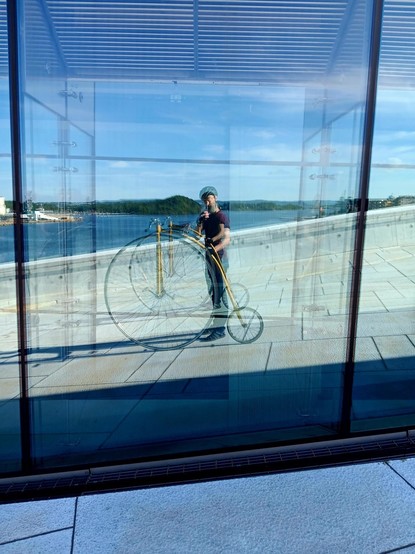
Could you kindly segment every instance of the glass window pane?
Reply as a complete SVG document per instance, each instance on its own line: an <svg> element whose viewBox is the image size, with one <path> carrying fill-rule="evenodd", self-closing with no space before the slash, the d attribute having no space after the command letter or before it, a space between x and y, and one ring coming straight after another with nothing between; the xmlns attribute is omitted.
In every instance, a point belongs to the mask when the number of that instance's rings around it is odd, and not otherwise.
<svg viewBox="0 0 415 554"><path fill-rule="evenodd" d="M19 400L20 388L18 349L17 321L16 281L13 215L12 204L13 196L11 162L9 89L7 80L0 77L0 269L0 417L0 472L18 471L21 467L20 426Z"/></svg>
<svg viewBox="0 0 415 554"><path fill-rule="evenodd" d="M331 6L329 18L326 3L309 3L296 18L279 2L270 2L267 8L247 3L173 2L161 13L157 2L148 2L148 12L140 15L141 3L117 5L117 15L135 36L148 15L155 31L137 49L121 42L108 14L114 6L106 2L93 20L69 5L47 0L44 12L36 0L22 0L25 17L24 69L24 156L25 240L27 267L27 320L33 460L38 468L135 459L338 435L343 397L343 374L347 348L350 289L356 217L346 201L358 196L371 17L367 1L343 2ZM194 230L201 214L205 234L219 250L226 245L222 265ZM207 186L217 189L217 203L202 204L198 191ZM84 32L71 34L81 21ZM170 216L177 228L170 230ZM227 244L229 219L231 242Z"/></svg>
<svg viewBox="0 0 415 554"><path fill-rule="evenodd" d="M413 400L415 359L414 323L415 290L414 279L415 229L414 225L415 205L414 181L415 173L413 138L413 124L415 117L414 75L411 69L415 61L413 51L408 46L414 31L415 7L409 3L401 4L386 0L379 72L379 86L377 95L375 129L370 184L369 209L366 219L366 233L360 302L352 428L358 430L370 430L412 426L415 419ZM400 29L392 62L389 35L389 29L398 24Z"/></svg>

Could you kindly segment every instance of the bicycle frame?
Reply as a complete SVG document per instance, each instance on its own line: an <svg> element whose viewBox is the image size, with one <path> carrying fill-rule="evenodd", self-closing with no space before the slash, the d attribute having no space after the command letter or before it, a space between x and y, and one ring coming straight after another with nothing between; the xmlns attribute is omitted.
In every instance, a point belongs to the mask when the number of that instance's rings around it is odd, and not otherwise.
<svg viewBox="0 0 415 554"><path fill-rule="evenodd" d="M163 279L162 254L161 239L162 227L160 223L158 223L156 229L157 244L156 245L156 257L157 269L156 274L157 278L156 289L156 293L158 297L162 296L164 292Z"/></svg>
<svg viewBox="0 0 415 554"><path fill-rule="evenodd" d="M227 308L234 308L227 311L226 325L230 336L237 342L248 344L258 339L264 327L262 318L256 310L243 304L249 291L241 285L236 284L244 292L240 298L232 288L218 252L214 247L206 247L203 235L188 225L174 225L170 217L168 226L157 219L151 222L156 228L146 235L128 243L112 259L106 274L104 291L106 304L111 318L123 334L136 343L152 350L165 350L183 348L198 338L204 331L210 319L215 317L215 311L206 307L206 279L210 279L213 289L213 301L218 286L226 293L221 300ZM196 304L187 301L186 291L194 291Z"/></svg>
<svg viewBox="0 0 415 554"><path fill-rule="evenodd" d="M226 291L231 301L232 306L235 311L239 310L239 306L232 289L220 257L216 249L212 244L211 248L212 252L201 242L203 235L188 225L174 225L172 220L169 219L168 233L170 242L174 241L173 233L178 232L182 233L184 237L192 242L209 254L220 271ZM162 265L161 246L161 234L163 231L163 225L158 222L156 231L157 235L157 290L160 295L163 294L163 280L162 273L163 269ZM172 245L169 250L169 274L171 275L173 271L174 255Z"/></svg>

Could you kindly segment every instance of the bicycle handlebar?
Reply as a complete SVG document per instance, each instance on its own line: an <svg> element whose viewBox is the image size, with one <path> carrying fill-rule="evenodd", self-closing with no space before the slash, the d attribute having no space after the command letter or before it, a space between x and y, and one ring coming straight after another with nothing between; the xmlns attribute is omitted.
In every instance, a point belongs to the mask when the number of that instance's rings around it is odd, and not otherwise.
<svg viewBox="0 0 415 554"><path fill-rule="evenodd" d="M171 228L174 230L187 231L191 231L197 234L196 230L191 227L191 223L189 222L181 224L173 224L173 220L171 216L167 216L163 221L159 218L154 218L150 219L149 225L145 232L150 231L152 227L156 225L160 225L162 229L167 229Z"/></svg>

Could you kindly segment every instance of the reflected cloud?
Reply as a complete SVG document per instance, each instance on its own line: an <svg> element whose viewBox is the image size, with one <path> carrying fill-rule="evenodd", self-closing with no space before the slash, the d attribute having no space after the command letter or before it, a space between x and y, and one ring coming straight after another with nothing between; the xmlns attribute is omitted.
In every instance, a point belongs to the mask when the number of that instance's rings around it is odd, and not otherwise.
<svg viewBox="0 0 415 554"><path fill-rule="evenodd" d="M128 162L124 161L115 161L109 163L109 167L114 168L120 169L129 168L133 165L132 164ZM136 165L135 163L134 165Z"/></svg>
<svg viewBox="0 0 415 554"><path fill-rule="evenodd" d="M387 160L387 163L397 165L402 164L403 162L401 158L391 157L390 156Z"/></svg>
<svg viewBox="0 0 415 554"><path fill-rule="evenodd" d="M270 140L275 138L277 133L266 130L261 130L259 131L253 132L252 135L254 137L263 140Z"/></svg>
<svg viewBox="0 0 415 554"><path fill-rule="evenodd" d="M222 154L226 152L226 148L221 144L214 144L210 145L206 145L208 146L204 147L204 151L209 154Z"/></svg>

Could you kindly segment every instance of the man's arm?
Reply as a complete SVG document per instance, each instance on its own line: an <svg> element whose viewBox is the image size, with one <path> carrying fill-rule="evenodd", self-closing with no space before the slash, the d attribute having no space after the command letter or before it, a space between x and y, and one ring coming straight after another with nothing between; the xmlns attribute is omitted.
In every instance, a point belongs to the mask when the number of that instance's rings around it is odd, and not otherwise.
<svg viewBox="0 0 415 554"><path fill-rule="evenodd" d="M201 213L197 221L196 230L197 233L202 234L202 232L204 228L203 224L204 220L208 217L208 213L205 209L205 211Z"/></svg>
<svg viewBox="0 0 415 554"><path fill-rule="evenodd" d="M218 251L222 250L228 246L230 242L230 229L227 227L222 223L221 222L219 226L219 230L218 234L211 238L212 242L214 243L219 242L215 246L216 251Z"/></svg>

